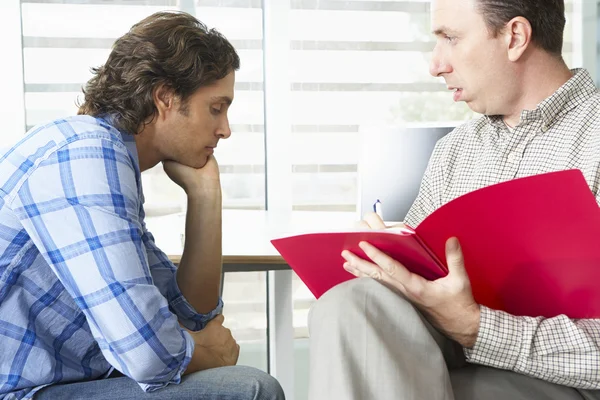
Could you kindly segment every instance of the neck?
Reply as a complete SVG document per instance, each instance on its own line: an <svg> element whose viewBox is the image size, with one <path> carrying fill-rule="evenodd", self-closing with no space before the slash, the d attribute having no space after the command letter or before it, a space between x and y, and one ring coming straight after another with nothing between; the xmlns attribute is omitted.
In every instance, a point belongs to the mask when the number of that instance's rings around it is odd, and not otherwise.
<svg viewBox="0 0 600 400"><path fill-rule="evenodd" d="M151 168L158 164L161 160L160 154L156 149L154 145L155 141L153 140L155 133L154 125L151 123L146 125L145 125L143 129L135 135L134 135L137 152L138 152L139 166L142 172Z"/></svg>
<svg viewBox="0 0 600 400"><path fill-rule="evenodd" d="M517 65L516 74L519 78L514 82L518 85L517 94L511 101L513 105L508 113L504 114L504 120L508 125L513 127L519 124L522 110L534 110L538 104L550 96L570 79L573 75L563 60L538 49L534 53L528 56L524 55L525 59Z"/></svg>

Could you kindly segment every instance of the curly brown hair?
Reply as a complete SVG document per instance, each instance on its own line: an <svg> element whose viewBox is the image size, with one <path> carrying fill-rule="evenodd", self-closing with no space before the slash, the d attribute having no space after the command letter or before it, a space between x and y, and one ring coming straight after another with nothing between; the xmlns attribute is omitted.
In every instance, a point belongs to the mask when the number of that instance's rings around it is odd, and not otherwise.
<svg viewBox="0 0 600 400"><path fill-rule="evenodd" d="M115 41L105 65L91 69L94 75L83 88L84 100L79 106L78 114L97 116L109 115L116 128L125 133L136 134L155 117L157 111L153 99L153 89L159 85L163 85L171 89L181 102L181 111L185 113L186 100L199 88L211 84L240 68L240 58L231 43L215 29L209 29L201 22L191 15L183 12L158 12L133 25L130 31Z"/></svg>

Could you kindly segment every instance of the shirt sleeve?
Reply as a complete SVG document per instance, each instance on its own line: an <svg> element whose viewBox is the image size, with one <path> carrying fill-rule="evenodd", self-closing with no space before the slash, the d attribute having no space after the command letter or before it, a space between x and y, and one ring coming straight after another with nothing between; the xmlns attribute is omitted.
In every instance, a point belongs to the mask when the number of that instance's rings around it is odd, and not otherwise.
<svg viewBox="0 0 600 400"><path fill-rule="evenodd" d="M557 384L583 389L600 390L600 320L592 319L571 320L564 315L546 319L542 317L517 317L502 311L493 310L481 305L481 317L480 328L477 340L473 348L464 350L467 361L500 369L510 370Z"/></svg>
<svg viewBox="0 0 600 400"><path fill-rule="evenodd" d="M84 137L69 143L53 152L38 165L20 187L11 206L39 251L84 314L90 329L106 360L118 370L138 382L145 391L156 390L170 383L179 383L194 350L194 342L189 333L180 328L176 317L169 309L169 305L153 281L143 240L144 233L140 219L139 177L123 144L116 140L100 137Z"/></svg>
<svg viewBox="0 0 600 400"><path fill-rule="evenodd" d="M150 269L152 275L155 283L163 295L168 301L171 311L178 316L180 322L189 330L196 331L203 329L209 321L222 312L223 304L222 298L219 298L216 308L209 313L205 314L198 313L195 309L186 299L180 290L176 278L176 268L165 253L156 246L153 235L146 228L145 224L143 224L143 235L142 239L145 246L148 257Z"/></svg>

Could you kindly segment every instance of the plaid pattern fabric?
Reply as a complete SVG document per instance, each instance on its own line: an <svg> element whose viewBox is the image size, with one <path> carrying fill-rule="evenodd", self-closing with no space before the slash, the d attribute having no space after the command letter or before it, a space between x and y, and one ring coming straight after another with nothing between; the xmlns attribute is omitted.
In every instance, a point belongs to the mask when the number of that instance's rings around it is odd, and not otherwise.
<svg viewBox="0 0 600 400"><path fill-rule="evenodd" d="M195 345L190 335L179 327L178 320L190 329L199 330L222 309L222 302L208 315L198 314L183 297L176 283L174 266L155 244L152 235L145 229L141 180L133 138L120 133L104 120L85 116L76 116L35 128L0 159L0 399L29 398L44 385L105 377L115 368L139 382L143 390L150 391L179 381L190 360Z"/></svg>
<svg viewBox="0 0 600 400"><path fill-rule="evenodd" d="M418 196L406 218L408 224L415 227L430 213L456 197L489 185L517 178L548 172L576 168L582 171L591 189L600 204L600 93L586 70L574 70L574 76L534 110L522 111L520 124L511 132L499 116L484 116L459 127L438 142L425 173ZM503 312L482 307L481 323L478 339L473 349L465 349L466 358L471 362L514 371L555 383L585 389L600 389L600 320L570 320L563 316L548 319L513 316Z"/></svg>

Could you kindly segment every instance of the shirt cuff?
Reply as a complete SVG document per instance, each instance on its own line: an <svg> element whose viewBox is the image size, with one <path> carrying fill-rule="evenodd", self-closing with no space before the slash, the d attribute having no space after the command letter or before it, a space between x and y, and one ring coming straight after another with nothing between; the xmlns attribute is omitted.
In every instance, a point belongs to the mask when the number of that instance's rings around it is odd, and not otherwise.
<svg viewBox="0 0 600 400"><path fill-rule="evenodd" d="M146 392L152 392L160 389L170 384L180 384L184 373L186 370L191 360L195 347L195 343L191 335L185 330L181 330L185 341L185 356L178 369L172 373L171 377L167 382L146 383L138 382L139 386Z"/></svg>
<svg viewBox="0 0 600 400"><path fill-rule="evenodd" d="M521 345L521 335L522 331L521 322L519 318L504 312L490 309L484 306L480 306L481 310L480 328L476 342L472 349L464 348L464 353L467 361L471 363L479 364L507 370L514 370L516 364L519 356Z"/></svg>
<svg viewBox="0 0 600 400"><path fill-rule="evenodd" d="M223 302L221 297L218 298L218 302L215 309L205 314L198 313L192 305L186 300L178 286L175 275L174 273L168 293L168 299L170 308L173 313L177 315L180 323L186 328L192 331L198 331L204 328L209 321L215 318L218 314L222 313L223 306Z"/></svg>

